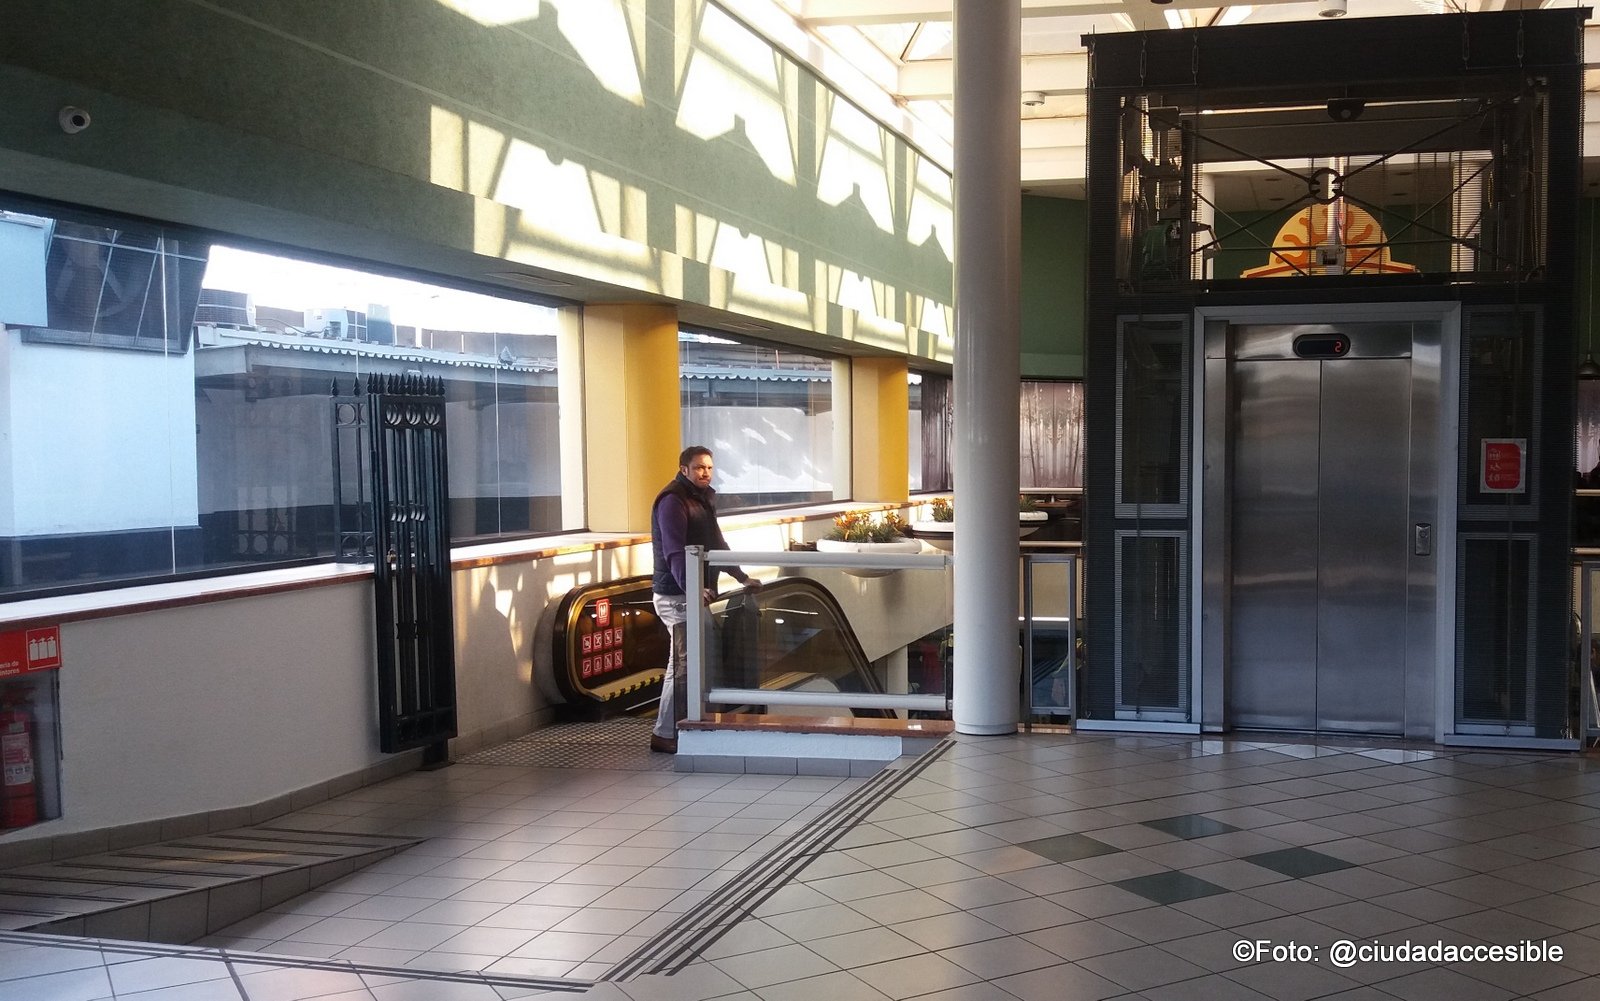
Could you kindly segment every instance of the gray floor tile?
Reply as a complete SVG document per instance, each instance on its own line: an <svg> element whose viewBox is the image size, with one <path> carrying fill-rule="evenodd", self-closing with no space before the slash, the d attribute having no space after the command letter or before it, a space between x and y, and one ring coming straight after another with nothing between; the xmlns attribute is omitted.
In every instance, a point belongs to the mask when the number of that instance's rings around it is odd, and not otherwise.
<svg viewBox="0 0 1600 1001"><path fill-rule="evenodd" d="M1059 1001L1064 998L1070 998L1074 1001L1095 1001L1115 997L1132 997L1126 986L1113 982L1078 964L1067 963L1002 978L994 983L1022 1001Z"/></svg>
<svg viewBox="0 0 1600 1001"><path fill-rule="evenodd" d="M924 954L861 967L851 971L853 975L885 995L898 1001L905 998L918 997L975 983L979 979L966 970L935 954Z"/></svg>
<svg viewBox="0 0 1600 1001"><path fill-rule="evenodd" d="M921 944L885 928L873 928L825 938L807 940L806 946L841 969L849 970L890 960L925 954L931 950Z"/></svg>
<svg viewBox="0 0 1600 1001"><path fill-rule="evenodd" d="M836 967L818 954L797 944L784 947L726 957L713 961L714 965L746 987L753 990L776 984L805 979L836 971Z"/></svg>
<svg viewBox="0 0 1600 1001"><path fill-rule="evenodd" d="M834 904L816 908L763 917L764 923L796 941L805 941L872 928L880 927L880 923L848 905L842 904Z"/></svg>
<svg viewBox="0 0 1600 1001"><path fill-rule="evenodd" d="M970 911L972 915L1014 934L1067 924L1082 920L1083 916L1049 900L1039 897L1028 897L1016 900L977 908Z"/></svg>
<svg viewBox="0 0 1600 1001"><path fill-rule="evenodd" d="M703 949L702 955L708 959L718 959L776 949L796 944L796 939L764 921L742 921Z"/></svg>
<svg viewBox="0 0 1600 1001"><path fill-rule="evenodd" d="M751 992L762 1001L814 1001L819 997L830 997L856 999L863 1001L880 1001L888 997L851 973L847 972L838 972L764 987Z"/></svg>
<svg viewBox="0 0 1600 1001"><path fill-rule="evenodd" d="M1435 968L1401 976L1383 983L1382 990L1411 1001L1498 1001L1521 996L1523 992L1496 986L1449 969Z"/></svg>
<svg viewBox="0 0 1600 1001"><path fill-rule="evenodd" d="M1284 849L1245 856L1242 860L1293 878L1303 878L1350 868L1353 864L1326 854L1302 847L1292 847Z"/></svg>
<svg viewBox="0 0 1600 1001"><path fill-rule="evenodd" d="M1085 921L1026 933L1022 937L1032 943L1046 949L1063 960L1078 961L1091 957L1139 947L1144 944L1139 939L1098 922Z"/></svg>
<svg viewBox="0 0 1600 1001"><path fill-rule="evenodd" d="M1228 892L1226 888L1182 872L1163 872L1116 881L1112 885L1159 904L1173 904Z"/></svg>
<svg viewBox="0 0 1600 1001"><path fill-rule="evenodd" d="M953 947L942 951L941 956L985 980L992 980L1060 964L1060 957L1048 950L1023 939L1014 937L1003 937Z"/></svg>
<svg viewBox="0 0 1600 1001"><path fill-rule="evenodd" d="M1561 932L1561 927L1588 929L1600 901L1600 838L1561 796L1580 786L1568 760L1475 752L1372 755L1341 746L1158 736L962 740L860 826L758 907L765 921L745 921L707 952L717 963L750 963L758 955L810 957L748 974L763 985L752 989L701 960L676 975L607 985L611 999L807 997L814 994L961 999L1017 998L1100 997L1113 988L1130 1001L1253 1001L1343 994L1346 1001L1402 996L1392 985L1462 1001L1507 990L1572 1001L1571 985L1600 978L1600 936ZM479 766L357 790L341 817L408 825L433 837L384 871L360 873L232 930L268 929L275 939L240 934L217 940L304 954L549 976L598 975L686 915L748 864L818 813L820 799L837 795L827 781L773 776L578 772ZM1470 984L1409 970L1241 965L1230 952L1239 937L1329 942L1359 935L1487 941L1554 935L1572 947L1567 961L1538 970L1460 969ZM1169 873L1226 891L1164 905L1104 881ZM1060 864L1014 844L1082 834L1114 850ZM1292 876L1239 858L1285 852L1277 860L1335 859L1346 867ZM405 897L397 886L427 879L468 883L445 898ZM263 980L260 1001L302 1001L301 986ZM152 992L148 1001L202 1001L175 985ZM1207 824L1159 824L1189 816L1239 829L1206 834ZM0 985L18 967L0 940ZM344 981L346 1001L372 1001L367 988ZM980 829L953 827L952 812L971 822L1005 817ZM948 811L936 818L910 799ZM319 995L330 982L306 981ZM427 893L450 885L417 883Z"/></svg>
<svg viewBox="0 0 1600 1001"><path fill-rule="evenodd" d="M1206 975L1209 971L1151 945L1087 958L1079 961L1078 965L1130 991L1140 991Z"/></svg>
<svg viewBox="0 0 1600 1001"><path fill-rule="evenodd" d="M1008 933L1004 929L965 912L956 912L931 916L893 924L892 929L899 934L929 950L940 951L975 942L1005 937Z"/></svg>
<svg viewBox="0 0 1600 1001"><path fill-rule="evenodd" d="M1143 826L1183 839L1195 839L1235 832L1241 829L1208 817L1193 814L1151 820L1143 822Z"/></svg>
<svg viewBox="0 0 1600 1001"><path fill-rule="evenodd" d="M1050 837L1020 842L1019 847L1055 862L1067 862L1116 853L1123 849L1083 834L1063 834Z"/></svg>

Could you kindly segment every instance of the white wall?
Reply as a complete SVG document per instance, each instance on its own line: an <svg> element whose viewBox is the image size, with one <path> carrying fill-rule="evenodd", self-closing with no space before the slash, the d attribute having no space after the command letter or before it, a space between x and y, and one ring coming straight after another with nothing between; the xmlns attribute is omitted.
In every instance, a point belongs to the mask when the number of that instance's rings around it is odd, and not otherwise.
<svg viewBox="0 0 1600 1001"><path fill-rule="evenodd" d="M371 580L364 579L63 624L60 713L63 817L6 836L10 843L253 805L364 770L389 758L378 750ZM560 597L577 585L650 572L649 543L459 570L454 573L459 733L466 738L506 739L547 719L553 707L533 679L533 670L550 671L551 653L541 623ZM829 527L828 518L806 522L728 527L729 544L740 550L783 552L790 541L815 538ZM873 656L884 644L883 630L926 632L921 623L899 622L869 608L859 626Z"/></svg>
<svg viewBox="0 0 1600 1001"><path fill-rule="evenodd" d="M63 746L63 818L27 833L59 834L254 804L378 762L370 581L359 581L63 625L60 714Z"/></svg>
<svg viewBox="0 0 1600 1001"><path fill-rule="evenodd" d="M46 260L51 229L45 220L22 216L0 216L0 277L0 325L23 326L46 326L48 318L46 291Z"/></svg>
<svg viewBox="0 0 1600 1001"><path fill-rule="evenodd" d="M7 417L12 453L3 488L11 491L14 516L8 534L26 536L196 525L198 516L193 354L170 356L149 352L20 343L21 332L10 331L7 382L10 388Z"/></svg>

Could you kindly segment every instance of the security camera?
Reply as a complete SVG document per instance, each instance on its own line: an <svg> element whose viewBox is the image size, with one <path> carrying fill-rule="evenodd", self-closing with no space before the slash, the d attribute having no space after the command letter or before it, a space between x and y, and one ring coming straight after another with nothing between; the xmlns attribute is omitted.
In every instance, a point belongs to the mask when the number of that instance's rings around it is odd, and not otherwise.
<svg viewBox="0 0 1600 1001"><path fill-rule="evenodd" d="M1040 91L1024 91L1022 94L1022 105L1030 107L1037 107L1045 104L1045 94Z"/></svg>
<svg viewBox="0 0 1600 1001"><path fill-rule="evenodd" d="M1326 107L1329 117L1335 122L1346 122L1353 121L1360 117L1364 110L1366 101L1356 98L1335 98L1328 101Z"/></svg>
<svg viewBox="0 0 1600 1001"><path fill-rule="evenodd" d="M1347 12L1347 0L1319 0L1318 13L1322 18L1336 18L1345 16Z"/></svg>
<svg viewBox="0 0 1600 1001"><path fill-rule="evenodd" d="M58 113L58 123L63 132L70 134L77 134L87 129L91 123L91 117L89 112L81 108L71 106L67 106L60 109Z"/></svg>

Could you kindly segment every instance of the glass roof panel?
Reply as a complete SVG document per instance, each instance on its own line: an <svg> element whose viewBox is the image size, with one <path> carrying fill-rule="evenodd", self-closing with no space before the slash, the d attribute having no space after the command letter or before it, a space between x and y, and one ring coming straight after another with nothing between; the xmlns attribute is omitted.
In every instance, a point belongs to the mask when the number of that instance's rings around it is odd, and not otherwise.
<svg viewBox="0 0 1600 1001"><path fill-rule="evenodd" d="M900 62L907 45L915 34L919 25L918 21L898 24L858 24L857 29L890 58Z"/></svg>
<svg viewBox="0 0 1600 1001"><path fill-rule="evenodd" d="M951 50L952 26L951 22L923 22L920 29L912 41L905 57L907 61L950 58Z"/></svg>

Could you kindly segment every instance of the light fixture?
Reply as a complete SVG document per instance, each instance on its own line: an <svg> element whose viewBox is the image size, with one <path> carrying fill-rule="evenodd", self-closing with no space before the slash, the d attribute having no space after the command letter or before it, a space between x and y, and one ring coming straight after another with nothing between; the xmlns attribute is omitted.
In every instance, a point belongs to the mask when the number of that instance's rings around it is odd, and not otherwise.
<svg viewBox="0 0 1600 1001"><path fill-rule="evenodd" d="M1590 223L1586 237L1589 265L1588 270L1589 284L1588 307L1585 318L1586 331L1585 340L1587 351L1584 361L1580 363L1577 369L1577 377L1581 380L1600 379L1600 364L1596 361L1593 351L1594 304L1595 294L1595 265L1594 252L1595 224L1595 199L1590 199Z"/></svg>
<svg viewBox="0 0 1600 1001"><path fill-rule="evenodd" d="M1345 16L1347 12L1347 0L1320 0L1318 8L1319 16L1325 18L1337 18Z"/></svg>
<svg viewBox="0 0 1600 1001"><path fill-rule="evenodd" d="M1021 96L1022 104L1029 107L1037 107L1045 104L1045 94L1041 91L1031 90L1029 91L1023 91Z"/></svg>

